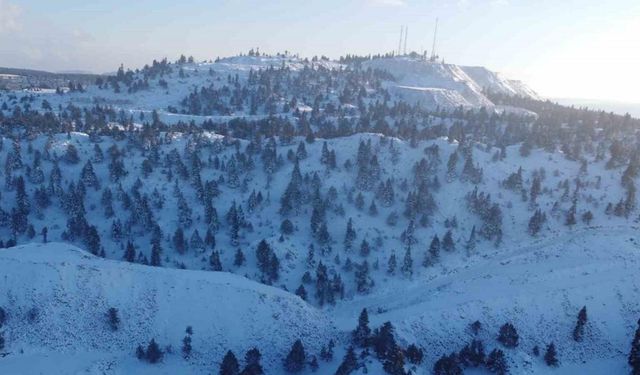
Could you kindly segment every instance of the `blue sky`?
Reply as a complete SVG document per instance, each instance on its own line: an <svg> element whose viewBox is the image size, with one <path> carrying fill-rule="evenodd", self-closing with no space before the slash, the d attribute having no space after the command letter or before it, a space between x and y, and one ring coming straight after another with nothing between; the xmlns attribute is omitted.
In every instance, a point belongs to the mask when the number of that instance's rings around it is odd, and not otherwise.
<svg viewBox="0 0 640 375"><path fill-rule="evenodd" d="M521 0L327 0L320 1L216 0L127 0L96 1L64 0L0 0L0 66L26 67L58 71L62 70L113 71L121 62L130 67L141 66L155 58L168 57L173 60L182 53L203 59L236 54L255 46L266 52L291 51L307 56L324 54L334 58L346 53L373 53L389 51L397 47L400 24L409 26L408 48L414 50L430 49L436 15L440 20L438 52L448 62L469 65L483 65L525 81L544 95L556 97L577 97L640 102L640 0L527 1Z"/></svg>

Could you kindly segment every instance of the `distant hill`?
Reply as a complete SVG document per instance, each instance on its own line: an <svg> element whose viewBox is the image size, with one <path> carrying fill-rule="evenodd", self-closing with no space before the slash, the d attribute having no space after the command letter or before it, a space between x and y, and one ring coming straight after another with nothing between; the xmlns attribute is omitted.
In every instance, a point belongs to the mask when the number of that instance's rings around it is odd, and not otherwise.
<svg viewBox="0 0 640 375"><path fill-rule="evenodd" d="M85 73L57 73L45 71L17 68L0 67L0 89L12 89L41 88L48 88L52 89L58 87L67 85L71 81L75 83L79 83L84 86L94 83L96 79L100 75Z"/></svg>
<svg viewBox="0 0 640 375"><path fill-rule="evenodd" d="M580 107L587 107L593 109L599 109L616 113L622 115L627 113L636 118L640 118L640 103L632 103L615 101L611 101L592 99L561 98L553 98L552 100L564 105Z"/></svg>

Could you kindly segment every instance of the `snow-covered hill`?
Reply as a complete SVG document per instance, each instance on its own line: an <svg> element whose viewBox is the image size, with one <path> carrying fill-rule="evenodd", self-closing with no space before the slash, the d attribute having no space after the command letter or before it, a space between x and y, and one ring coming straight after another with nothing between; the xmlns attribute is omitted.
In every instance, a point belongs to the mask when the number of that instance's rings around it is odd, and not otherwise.
<svg viewBox="0 0 640 375"><path fill-rule="evenodd" d="M462 106L466 108L478 108L482 107L493 108L494 104L483 94L483 89L503 94L524 96L534 98L538 98L537 94L521 82L503 78L502 76L483 67L468 67L428 61L419 58L403 57L374 59L364 63L365 66L390 72L396 80L387 84L391 91L407 100L420 103L434 108L439 106L448 108Z"/></svg>
<svg viewBox="0 0 640 375"><path fill-rule="evenodd" d="M409 342L419 342L427 348L428 362L432 362L453 347L459 347L479 336L488 348L500 347L496 339L500 326L506 322L513 322L520 335L520 344L517 349L508 351L512 364L512 374L553 374L559 371L547 367L542 359L531 354L535 345L543 349L549 342L555 342L562 365L561 374L589 373L594 375L623 374L627 371L626 356L640 311L640 279L636 276L640 265L640 244L633 234L638 228L616 227L591 227L568 234L552 235L525 245L511 247L506 251L469 264L453 265L430 279L384 285L384 290L369 296L360 297L349 303L336 307L334 312L338 322L349 322L348 317L355 315L363 308L379 313L369 315L376 326L386 321L396 322L400 337ZM583 306L587 306L589 318L584 341L577 343L572 337L576 316ZM477 319L483 324L477 337L472 333L468 325Z"/></svg>
<svg viewBox="0 0 640 375"><path fill-rule="evenodd" d="M54 109L71 104L80 107L88 107L96 104L112 106L116 109L125 111L136 118L157 111L164 122L174 123L180 121L195 121L199 123L206 120L225 121L238 117L251 118L263 118L265 113L252 113L245 108L234 108L230 105L225 113L194 113L181 102L192 93L211 87L220 90L222 94L229 95L237 77L239 84L246 84L251 74L261 70L284 69L291 75L290 81L308 69L339 73L355 67L351 64L322 59L312 61L289 55L265 56L244 56L225 57L214 62L196 62L173 65L171 71L158 76L136 73L129 78L140 84L146 84L147 88L130 91L120 87L123 81L118 84L84 85L82 92L73 91L57 96L53 90L34 90L26 91L36 99L33 105L38 109L45 100ZM392 77L382 80L382 87L389 91L393 98L419 103L429 109L443 108L452 109L459 107L478 109L482 107L492 110L513 112L517 113L518 109L496 106L483 93L484 89L503 94L538 98L537 94L521 82L508 79L483 67L467 67L428 61L413 57L378 57L361 63L364 68L370 67L390 73ZM311 110L314 104L315 95L311 92L289 92L285 86L280 101L288 101L295 97L301 110ZM329 87L327 91L329 100L335 102L341 88ZM380 93L378 87L367 87L371 101ZM353 101L345 104L356 106L357 102Z"/></svg>
<svg viewBox="0 0 640 375"><path fill-rule="evenodd" d="M481 87L485 90L502 94L528 97L536 99L540 99L539 95L524 83L522 81L505 78L502 74L491 71L484 67L480 67L462 66L461 69Z"/></svg>
<svg viewBox="0 0 640 375"><path fill-rule="evenodd" d="M0 251L0 271L1 283L0 304L8 315L3 331L9 345L5 349L10 355L0 360L0 374L66 374L84 369L92 373L158 373L158 368L149 367L134 358L136 345L146 345L153 337L162 347L171 346L176 354L167 356L162 373L188 372L206 374L216 370L225 352L230 349L241 354L255 346L262 350L263 364L269 373L277 373L281 367L281 361L294 341L301 337L310 352L315 352L335 334L331 320L295 295L224 272L198 272L158 268L101 259L68 244L50 243L24 245ZM193 328L193 354L188 362L181 358L180 350L187 325ZM107 321L107 310L112 307L119 309L120 325L117 331L112 331Z"/></svg>
<svg viewBox="0 0 640 375"><path fill-rule="evenodd" d="M636 238L638 215L635 182L640 172L640 121L627 117L562 107L541 101L525 86L485 69L435 63L408 57L345 58L339 61L260 55L251 54L204 62L156 62L138 71L124 71L93 85L68 90L0 93L0 285L0 305L9 316L1 331L8 355L0 358L0 369L41 373L53 366L61 373L216 373L224 352L231 349L240 359L251 346L259 347L268 374L283 374L282 361L295 339L301 338L309 356L303 374L310 373L310 355L318 356L330 339L336 342L334 359L320 362L319 374L333 374L350 344L363 345L350 337L361 310L368 309L372 329L391 321L402 354L403 371L382 370L383 356L376 358L379 335L369 337L367 350L357 347L357 372L427 375L442 355L459 351L474 338L482 340L487 350L502 348L514 375L551 372L603 374L626 371L625 358L640 310L636 271L640 256ZM135 348L153 338L170 347L162 364L151 365L134 359ZM511 322L520 334L520 346L510 349L495 340L501 325ZM554 342L562 364L559 370L550 369L533 351ZM193 326L194 356L187 362L179 351L187 326ZM584 305L589 313L583 341L572 338L578 312ZM111 332L104 315L111 306L121 313L121 329ZM408 364L408 350L412 343L423 350L424 362ZM482 326L472 335L469 325L477 319Z"/></svg>
<svg viewBox="0 0 640 375"><path fill-rule="evenodd" d="M427 364L452 348L461 347L474 338L482 338L488 350L501 346L496 340L498 329L504 322L513 322L521 335L519 348L507 350L512 374L553 374L541 359L532 354L533 347L556 342L564 374L590 373L594 375L626 372L625 355L639 310L640 282L636 276L640 258L640 244L634 241L628 228L593 227L567 235L554 236L469 264L455 265L428 279L393 281L377 292L328 309L318 310L287 293L230 274L159 269L100 259L64 243L31 244L0 251L0 266L4 292L0 297L0 304L9 311L4 336L10 343L8 356L0 360L0 372L13 374L124 373L214 373L227 348L240 353L254 345L261 348L267 373L281 374L281 362L291 342L301 336L309 352L318 352L320 344L334 337L339 343L355 326L355 317L364 308L368 308L373 327L390 320L395 323L399 341L405 344L418 342L425 350ZM138 361L132 356L137 343L145 343L153 337L162 345L172 346L174 354L167 353L162 364L150 365ZM577 344L571 337L575 317L582 306L589 307L589 320L583 341ZM187 361L180 356L180 345L187 325L193 326L194 355ZM122 324L116 332L109 328L106 312L109 307L118 307ZM483 322L479 334L471 334L469 323L476 320ZM318 374L332 374L337 366L333 364L323 364ZM375 372L379 365L368 359L366 367ZM422 368L418 368L416 374L429 374Z"/></svg>

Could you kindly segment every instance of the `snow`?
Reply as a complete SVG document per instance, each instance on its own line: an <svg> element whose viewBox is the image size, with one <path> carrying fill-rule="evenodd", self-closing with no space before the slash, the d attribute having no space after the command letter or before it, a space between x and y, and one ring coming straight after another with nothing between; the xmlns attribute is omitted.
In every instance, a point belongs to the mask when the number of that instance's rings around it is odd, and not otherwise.
<svg viewBox="0 0 640 375"><path fill-rule="evenodd" d="M455 65L427 61L420 59L404 57L399 57L395 58L377 59L366 62L364 66L388 71L396 78L396 85L426 88L436 88L458 93L463 99L458 99L458 103L454 107L461 105L464 107L489 107L493 105L482 93L482 87L478 86L461 68ZM432 100L437 102L437 98Z"/></svg>
<svg viewBox="0 0 640 375"><path fill-rule="evenodd" d="M148 121L152 111L156 111L162 121L172 124L181 121L201 123L206 120L222 122L239 117L250 119L265 118L264 114L250 115L246 112L236 113L226 116L202 116L171 113L166 110L170 106L181 109L180 101L196 89L213 85L219 88L227 83L227 77L237 75L241 81L246 80L250 72L262 69L286 67L296 73L307 67L316 69L341 70L349 66L335 61L321 59L313 61L290 55L268 56L245 56L225 57L214 62L189 63L178 65L172 64L173 73L161 77L169 84L167 89L160 86L158 77L149 81L150 89L128 93L125 86L120 93L114 93L112 88L99 89L96 85L85 86L85 92L68 92L67 88L62 88L64 95L55 94L55 90L33 90L19 93L35 96L34 108L40 108L43 100L47 100L55 110L61 105L73 104L82 107L90 107L96 104L112 106L117 111L122 110L136 120L143 114ZM436 63L408 57L379 58L364 62L362 66L389 71L396 80L384 82L384 87L394 94L412 102L418 102L430 108L478 108L482 107L512 112L512 108L506 107L497 108L483 93L483 87L502 93L522 95L537 98L536 94L523 83L507 79L484 68L459 66L451 64ZM305 103L299 102L299 111L310 111L312 102ZM179 70L184 72L184 76L179 76ZM517 114L521 110L513 109Z"/></svg>
<svg viewBox="0 0 640 375"><path fill-rule="evenodd" d="M339 321L365 308L379 314L369 314L374 325L387 321L395 322L400 335L410 342L418 341L427 348L427 362L434 361L453 347L461 347L474 337L468 330L469 324L477 319L483 323L481 337L488 347L499 347L495 340L499 327L506 322L513 322L521 337L519 349L506 351L509 357L530 356L531 366L512 373L531 374L542 372L542 360L533 356L530 351L536 344L542 348L552 341L559 345L560 360L579 369L581 365L589 369L592 363L607 362L614 368L623 369L626 361L625 354L640 314L640 308L636 302L640 297L640 281L637 277L637 270L640 263L640 244L633 239L634 228L603 228L579 229L573 233L550 237L465 265L453 266L430 280L404 283L402 295L397 293L399 285L392 284L376 295L357 298L347 305L337 306L333 312ZM589 320L587 337L580 343L574 342L571 336L577 314L584 304L588 307ZM607 374L605 367L589 374Z"/></svg>
<svg viewBox="0 0 640 375"><path fill-rule="evenodd" d="M507 95L528 97L539 100L541 97L537 93L527 86L521 81L505 78L502 74L491 71L484 67L461 66L461 69L481 87L486 90Z"/></svg>
<svg viewBox="0 0 640 375"><path fill-rule="evenodd" d="M488 241L480 242L472 254L467 254L463 246L478 218L468 210L464 197L475 185L455 178L447 184L446 161L458 146L458 140L442 138L417 143L365 133L327 140L329 148L336 151L338 168L330 170L319 162L323 139L305 145L309 157L299 162L303 174L319 173L324 194L329 187L336 187L344 215L330 209L327 219L334 252L323 256L316 246L316 258L341 275L346 285L346 298L333 306L311 306L289 292L297 288L304 273L315 269L307 265L307 249L313 241L309 225L310 206L304 206L302 214L290 218L297 231L280 239L279 201L288 183L294 164L286 160L269 183L257 155L255 168L241 176L247 188L220 185L221 195L213 201L221 221L233 201L244 204L251 190L261 191L267 200L247 216L254 230L243 232L239 246L247 257L247 265L233 266L234 251L224 224L215 237L225 272L207 272L209 251L191 249L184 255L175 253L168 238L177 227L176 202L165 167L157 166L148 178L141 178L141 164L146 155L129 142L104 136L98 140L108 160L107 149L114 144L125 153L124 161L129 174L122 179L123 190L129 191L139 176L142 180L141 193L150 195L155 188L166 197L165 206L152 212L163 232L163 269L121 262L123 241L111 239L111 220L104 217L99 191L87 189L87 220L98 228L108 260L97 258L67 243L27 244L0 252L0 306L9 306L9 320L5 329L9 355L0 359L0 373L51 373L52 366L60 373L182 373L209 374L215 371L225 351L232 348L239 358L254 345L259 347L269 374L281 374L281 361L294 340L301 337L308 351L316 355L329 338L338 339L335 362L323 364L318 374L334 373L362 307L368 309L373 327L389 320L395 325L402 344L416 343L425 349L426 362L413 373L426 375L437 357L463 347L472 337L466 327L477 319L483 323L481 337L488 349L501 346L495 340L499 327L507 321L515 323L521 338L520 348L505 350L514 374L606 374L627 372L625 357L640 309L638 228L628 219L603 214L605 205L625 196L620 184L621 169L605 169L605 162L586 152L589 172L582 174L579 161L567 160L561 152L535 149L526 159L518 154L519 145L508 146L505 160L491 160L496 151L478 143L473 150L474 161L483 168L483 179L477 186L502 207L505 231L500 248ZM251 70L285 66L296 72L310 65L339 70L346 66L332 61L309 62L294 56L236 56L209 63L182 64L186 75L180 78L176 70L166 78L169 90L163 89L153 80L149 91L116 93L90 85L84 93L53 94L39 91L31 107L38 109L45 98L55 108L71 103L86 108L98 103L109 104L133 117L137 129L157 110L161 119L171 124L181 121L227 121L234 118L261 119L269 115L240 112L225 116L200 116L170 113L166 110L198 87L225 84L229 74L244 81ZM493 105L483 93L483 88L502 93L538 97L529 87L483 68L434 63L399 56L365 62L365 66L389 71L396 79L383 84L394 97L433 107L486 107L492 110L537 116L525 109ZM385 262L393 252L401 265L405 247L399 236L409 223L402 215L406 193L397 187L402 179L413 180L413 165L425 156L425 147L438 146L441 163L433 173L443 185L433 193L438 206L429 226L416 228L418 243L413 246L414 276L387 275ZM347 158L354 162L359 142L370 140L381 167L382 180L393 176L396 201L390 208L379 205L376 217L356 208L347 198L356 174L343 166ZM203 163L202 180L216 180L227 172L211 167L213 157L226 162L238 152L229 139L209 130L196 135L176 132L162 133L161 160L175 148L182 156L196 137L207 140L197 151ZM33 155L25 149L43 150L47 143L59 157L73 143L82 161L74 166L61 162L64 188L78 180L83 164L93 155L94 143L85 133L73 132L22 140L24 165L31 166ZM353 288L353 272L344 270L345 255L342 242L349 217L357 229L356 249L364 238L373 246L368 264L379 261L379 269L370 269L375 285L369 294L359 295ZM526 232L532 210L519 194L502 188L502 181L522 166L525 186L530 186L533 173L543 167L547 171L537 206L549 214L548 222L536 238ZM262 238L271 243L282 264L277 287L262 286L253 253ZM459 222L453 233L457 251L441 254L440 263L425 269L421 264L432 236L446 233L445 220L455 216ZM593 223L564 226L564 214L572 202L562 197L561 182L582 179L578 214L590 210L596 213ZM32 214L28 220L38 229L49 226L49 240L60 241L67 221L57 202L40 217ZM133 358L135 347L153 338L174 348L161 365L152 366ZM552 371L530 353L535 344L542 348L552 340L558 347L562 368ZM585 341L578 344L570 338L577 311L586 305L590 316ZM178 351L187 325L194 326L194 358L184 362ZM137 226L127 235L140 253L149 257L149 232ZM115 334L106 327L104 314L111 305L121 310L123 327ZM93 164L102 187L116 192L119 184L109 181L107 161ZM206 231L200 207L193 211L194 224L184 230L188 239L196 228L202 237ZM188 181L178 180L187 201L196 202L196 195ZM278 154L284 157L304 139L296 137L291 144L278 144ZM2 190L2 209L11 210L15 192ZM385 220L393 210L401 215L397 226L388 226ZM125 221L128 214L114 198L115 216ZM25 316L32 307L38 307L40 317L30 324ZM44 158L41 168L48 177L53 162ZM369 373L381 373L379 364L368 360ZM12 147L10 139L3 139L2 159ZM374 197L373 192L363 192L366 208ZM364 260L355 249L349 256L356 263ZM300 112L312 111L310 104L298 102ZM429 117L426 121L451 125L451 121ZM306 292L312 297L315 288L309 284ZM336 264L335 254L340 252L342 264ZM239 139L241 151L249 140ZM35 186L26 187L31 197Z"/></svg>
<svg viewBox="0 0 640 375"><path fill-rule="evenodd" d="M429 107L435 108L439 106L447 108L455 108L461 106L465 108L478 108L482 107L493 108L494 104L482 93L484 89L510 95L519 95L538 99L537 94L523 83L503 78L500 74L492 72L483 67L468 67L428 61L418 58L402 57L375 59L364 63L364 66L388 71L395 77L396 81L387 85L395 93L409 101L418 102Z"/></svg>
<svg viewBox="0 0 640 375"><path fill-rule="evenodd" d="M259 346L263 355L263 363L270 372L281 368L281 360L295 340L301 337L310 351L319 351L318 343L324 343L334 335L331 322L325 315L290 293L250 281L240 276L222 272L185 271L144 266L97 258L67 243L26 244L0 251L0 273L3 279L0 305L8 309L9 317L4 329L10 355L0 360L0 373L30 373L30 368L36 369L52 365L51 360L60 356L64 360L56 365L56 373L63 374L75 367L89 369L105 361L111 362L110 373L131 373L129 366L137 361L133 355L138 344L146 345L152 337L162 345L171 345L176 353L168 356L164 370L170 373L173 366L195 373L207 373L220 361L227 350L231 349L240 355L253 346ZM194 353L191 360L185 362L180 355L181 341L187 326L192 326ZM121 328L113 333L108 326L105 315L109 307L118 307L121 319ZM38 311L36 320L30 323L25 317L33 307Z"/></svg>

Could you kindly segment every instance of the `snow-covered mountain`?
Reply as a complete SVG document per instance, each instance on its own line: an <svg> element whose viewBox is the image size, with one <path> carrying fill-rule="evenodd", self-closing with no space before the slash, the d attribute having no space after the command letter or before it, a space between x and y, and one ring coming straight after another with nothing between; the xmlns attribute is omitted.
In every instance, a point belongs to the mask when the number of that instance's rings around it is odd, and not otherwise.
<svg viewBox="0 0 640 375"><path fill-rule="evenodd" d="M639 121L629 117L563 107L541 100L524 85L482 68L441 64L408 57L348 57L337 61L251 54L204 62L160 60L138 71L122 70L91 85L0 93L0 187L0 254L0 305L7 317L0 330L5 342L0 372L59 373L216 373L229 349L244 367L244 352L256 346L267 374L296 372L290 364L301 357L291 346L299 338L306 352L302 373L334 374L351 344L357 350L347 373L444 374L441 366L464 367L470 373L500 372L496 357L502 355L512 374L567 373L623 373L639 313L636 274L640 251L635 235L638 214L635 191ZM135 359L136 348L155 339L166 354L161 364ZM360 331L366 340L351 335L364 308L373 332ZM192 327L193 354L185 361L181 349L187 325ZM561 368L546 365L545 352L552 342ZM106 315L110 307L119 309L120 327L113 330ZM518 346L510 345L508 322L518 331ZM480 341L492 359L475 357ZM576 324L582 306L587 311L578 330ZM328 353L331 339L335 343L333 358Z"/></svg>

